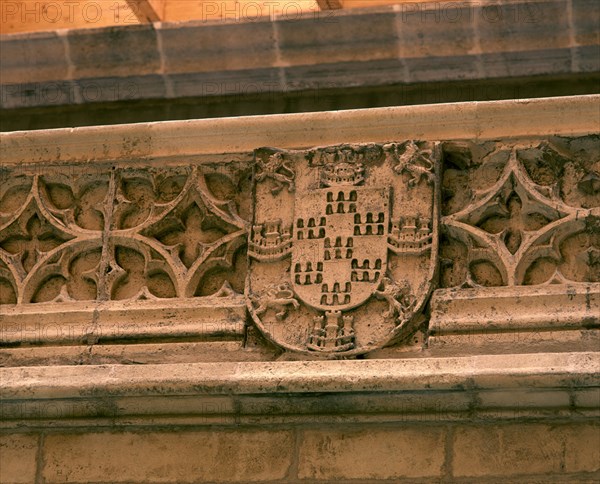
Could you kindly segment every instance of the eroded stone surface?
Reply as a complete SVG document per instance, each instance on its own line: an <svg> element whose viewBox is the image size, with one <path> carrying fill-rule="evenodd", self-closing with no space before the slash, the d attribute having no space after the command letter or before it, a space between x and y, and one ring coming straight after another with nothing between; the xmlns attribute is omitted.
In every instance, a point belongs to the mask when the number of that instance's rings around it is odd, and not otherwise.
<svg viewBox="0 0 600 484"><path fill-rule="evenodd" d="M243 431L215 432L206 430L197 432L147 433L89 433L82 435L57 434L47 437L44 444L45 482L185 482L191 475L196 482L258 482L282 479L286 474L289 467L293 450L292 435L290 431Z"/></svg>
<svg viewBox="0 0 600 484"><path fill-rule="evenodd" d="M300 479L319 480L340 478L345 479L392 479L440 476L444 458L444 442L446 437L441 429L422 429L364 430L353 430L334 432L330 430L322 431L308 431L304 433L299 459L299 475ZM355 458L360 455L360 459Z"/></svg>
<svg viewBox="0 0 600 484"><path fill-rule="evenodd" d="M598 438L600 429L594 424L550 427L534 424L505 428L493 426L471 427L457 430L454 439L454 447L456 455L453 465L453 475L458 476L478 477L493 475L504 476L530 474L539 474L564 471L571 472L593 472L599 469ZM529 445L531 441L537 442L536 446Z"/></svg>
<svg viewBox="0 0 600 484"><path fill-rule="evenodd" d="M4 435L0 436L0 481L3 482L17 484L34 482L36 477L36 463L38 448L39 437L36 435L13 434L15 435Z"/></svg>
<svg viewBox="0 0 600 484"><path fill-rule="evenodd" d="M185 339L209 336L220 340L243 334L242 292L253 320L266 338L279 347L309 356L351 356L405 340L418 328L425 332L429 313L422 311L432 290L438 285L451 291L441 292L435 301L464 297L485 319L482 329L510 330L542 328L588 330L597 327L600 219L600 143L597 135L574 138L560 137L479 142L400 140L388 143L344 144L299 150L263 148L236 156L248 162L170 162L164 166L126 161L96 166L93 172L84 164L11 166L3 169L0 199L0 300L4 309L3 344L95 343L99 331L86 331L88 325L110 332L127 317L128 303L146 301L131 307L129 327L120 326L123 337L131 341L166 336ZM35 315L50 326L61 312L78 323L77 338L28 336L21 339L14 327ZM479 331L477 319L467 327L459 305L435 303L432 335ZM550 305L562 297L583 307L548 320L542 299L547 292ZM516 288L513 302L530 301L505 314L494 309L495 299L509 301L499 288L540 287L533 292ZM223 326L206 330L211 318ZM162 307L142 312L151 301ZM264 344L250 335L246 344ZM182 309L189 316L173 318Z"/></svg>
<svg viewBox="0 0 600 484"><path fill-rule="evenodd" d="M600 282L600 141L597 136L572 139L561 138L524 143L446 144L443 217L444 235L441 250L441 285L445 287L461 286L503 286L547 284L574 282Z"/></svg>
<svg viewBox="0 0 600 484"><path fill-rule="evenodd" d="M599 456L597 442L600 429L597 424L581 422L521 422L514 419L504 422L430 422L370 423L350 429L347 424L319 423L303 427L272 425L269 430L258 430L250 426L231 428L216 425L209 429L115 429L110 432L87 428L85 432L62 429L39 438L38 433L11 437L14 442L32 440L31 450L38 452L37 461L22 456L18 473L2 473L3 482L34 482L36 472L39 480L47 483L80 482L262 482L390 482L406 481L420 483L436 481L452 483L477 482L495 483L504 482L524 483L573 482L591 484L597 482Z"/></svg>

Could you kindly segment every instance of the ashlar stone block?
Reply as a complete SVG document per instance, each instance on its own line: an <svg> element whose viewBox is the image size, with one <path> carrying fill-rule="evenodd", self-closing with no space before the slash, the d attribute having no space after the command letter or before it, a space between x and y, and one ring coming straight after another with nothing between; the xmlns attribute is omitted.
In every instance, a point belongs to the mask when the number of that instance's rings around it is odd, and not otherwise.
<svg viewBox="0 0 600 484"><path fill-rule="evenodd" d="M56 434L47 436L44 445L45 466L43 476L47 483L68 482L174 482L220 482L235 481L256 482L281 479L286 476L290 465L293 442L291 433L284 431L257 431L253 432L233 431L181 431L177 432L164 432L118 433Z"/></svg>
<svg viewBox="0 0 600 484"><path fill-rule="evenodd" d="M28 483L34 482L36 478L37 466L37 457L39 436L34 434L9 434L0 436L0 482L13 484Z"/></svg>
<svg viewBox="0 0 600 484"><path fill-rule="evenodd" d="M444 459L444 444L446 436L444 428L407 428L329 431L309 430L305 431L301 443L299 458L299 478L316 481L331 479L397 479L402 478L437 477L441 476Z"/></svg>

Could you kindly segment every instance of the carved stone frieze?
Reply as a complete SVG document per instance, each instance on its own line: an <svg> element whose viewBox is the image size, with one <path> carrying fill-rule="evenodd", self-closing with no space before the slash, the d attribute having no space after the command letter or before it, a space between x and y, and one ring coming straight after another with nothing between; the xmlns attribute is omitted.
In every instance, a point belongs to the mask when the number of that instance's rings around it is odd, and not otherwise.
<svg viewBox="0 0 600 484"><path fill-rule="evenodd" d="M431 320L430 331L436 338L461 330L463 318L444 312L446 306L459 315L460 307L446 302L467 296L482 302L482 315L506 287L505 301L514 301L528 292L518 286L534 286L531 298L541 302L541 294L590 294L588 312L592 312L600 278L600 138L590 137L476 142L399 140L385 143L348 144L302 149L260 148L240 156L248 162L171 162L160 167L148 162L96 165L92 173L86 164L3 166L0 187L0 300L4 321L28 322L36 312L54 315L43 320L56 323L62 311L83 328L90 322L115 325L133 301L160 337L164 317L177 322L167 330L181 338L207 332L168 312L171 304L204 324L212 313L206 308L219 307L218 318L236 325L235 336L241 338L243 321L281 348L311 356L352 357L407 339L421 323ZM545 320L526 310L518 317L525 322ZM432 306L428 306L429 294L438 287ZM138 329L124 331L128 335L146 334ZM559 325L569 318L556 316Z"/></svg>

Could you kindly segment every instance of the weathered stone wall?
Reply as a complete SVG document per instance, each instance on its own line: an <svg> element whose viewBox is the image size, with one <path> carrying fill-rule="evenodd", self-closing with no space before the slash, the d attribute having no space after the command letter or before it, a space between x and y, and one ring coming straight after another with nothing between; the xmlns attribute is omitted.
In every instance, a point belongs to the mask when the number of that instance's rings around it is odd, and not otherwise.
<svg viewBox="0 0 600 484"><path fill-rule="evenodd" d="M324 362L229 363L185 365L117 365L5 369L2 374L7 383L2 400L1 482L314 482L387 480L409 482L592 482L600 475L598 409L600 402L597 352L519 355Z"/></svg>
<svg viewBox="0 0 600 484"><path fill-rule="evenodd" d="M250 426L157 430L117 430L98 432L93 427L71 432L57 430L40 433L14 434L0 438L1 480L6 483L111 482L333 482L366 482L379 481L424 483L431 482L532 483L563 482L594 483L600 474L599 424L564 422L543 423L517 422L505 423L451 423L431 422L388 424L316 424L312 425L255 427Z"/></svg>

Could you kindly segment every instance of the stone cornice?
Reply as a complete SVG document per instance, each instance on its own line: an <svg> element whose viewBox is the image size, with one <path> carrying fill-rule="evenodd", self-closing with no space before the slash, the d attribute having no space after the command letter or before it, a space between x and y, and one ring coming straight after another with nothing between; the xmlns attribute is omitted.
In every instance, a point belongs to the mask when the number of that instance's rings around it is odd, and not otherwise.
<svg viewBox="0 0 600 484"><path fill-rule="evenodd" d="M415 138L444 140L448 139L477 140L496 139L504 137L553 136L575 136L598 132L600 95L582 96L396 107L311 113L305 113L133 124L127 125L75 128L6 133L0 135L3 165L42 163L99 163L133 159L153 161L171 158L177 160L192 156L211 155L211 161L222 154L237 154L250 151L261 146L277 146L281 148L294 148L354 142L385 142L390 140ZM240 161L249 160L241 156Z"/></svg>
<svg viewBox="0 0 600 484"><path fill-rule="evenodd" d="M170 424L188 425L247 424L266 422L313 422L317 419L348 422L475 419L586 418L598 413L594 403L599 387L600 356L596 353L535 354L383 360L304 362L237 363L127 366L120 365L0 369L2 388L2 427L7 428L124 425L140 426Z"/></svg>

